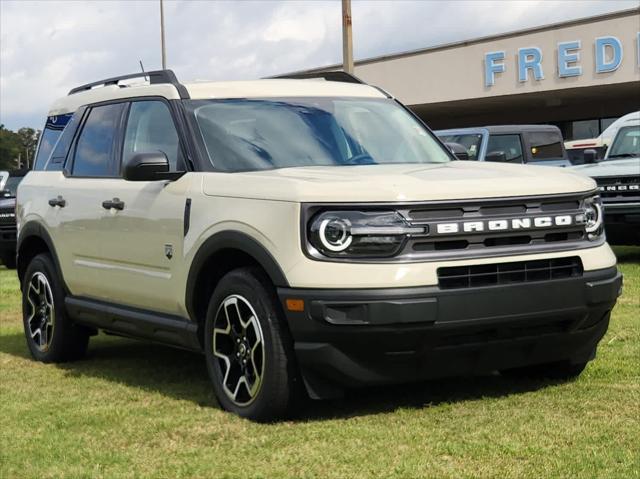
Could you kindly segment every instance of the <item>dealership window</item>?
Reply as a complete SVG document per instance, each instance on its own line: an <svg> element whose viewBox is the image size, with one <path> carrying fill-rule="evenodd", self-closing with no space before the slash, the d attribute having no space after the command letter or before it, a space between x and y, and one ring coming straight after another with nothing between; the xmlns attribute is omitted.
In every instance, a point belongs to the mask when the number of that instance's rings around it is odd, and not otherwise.
<svg viewBox="0 0 640 479"><path fill-rule="evenodd" d="M606 118L600 119L600 133L601 133L620 117L612 117L610 118Z"/></svg>
<svg viewBox="0 0 640 479"><path fill-rule="evenodd" d="M565 140L576 140L596 138L619 117L607 117L605 118L599 118L579 120L575 121L555 122L549 123L558 126L561 130Z"/></svg>
<svg viewBox="0 0 640 479"><path fill-rule="evenodd" d="M593 138L597 137L600 133L600 123L598 119L592 119L590 120L584 120L576 121L572 122L572 139L586 139Z"/></svg>

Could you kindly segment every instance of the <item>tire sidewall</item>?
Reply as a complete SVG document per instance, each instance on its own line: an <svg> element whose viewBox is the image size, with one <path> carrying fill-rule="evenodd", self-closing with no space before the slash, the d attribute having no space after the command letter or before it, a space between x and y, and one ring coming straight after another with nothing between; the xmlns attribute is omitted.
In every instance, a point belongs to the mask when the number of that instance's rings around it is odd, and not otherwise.
<svg viewBox="0 0 640 479"><path fill-rule="evenodd" d="M23 278L22 291L22 300L23 326L28 347L32 355L36 360L44 362L50 362L57 361L62 357L64 345L63 340L69 325L69 320L67 319L64 307L64 300L65 294L52 262L49 256L45 254L39 254L29 264L26 270ZM29 325L27 320L30 309L27 298L28 288L33 275L37 273L41 273L46 277L52 292L55 316L51 341L48 351L40 351L31 337Z"/></svg>
<svg viewBox="0 0 640 479"><path fill-rule="evenodd" d="M272 296L263 283L245 269L232 271L222 279L215 290L208 307L205 326L205 353L208 371L213 383L216 395L221 406L226 410L231 411L241 416L256 419L270 414L269 410L273 405L273 399L281 393L280 389L287 386L282 384L281 370L277 357L282 354L282 340L279 336L279 328L274 326L280 320L278 316L279 312ZM264 362L262 383L259 392L252 402L245 406L240 406L234 403L226 394L222 385L223 377L217 358L213 354L213 328L216 314L223 300L233 294L243 296L251 305L257 315L262 332L264 344Z"/></svg>

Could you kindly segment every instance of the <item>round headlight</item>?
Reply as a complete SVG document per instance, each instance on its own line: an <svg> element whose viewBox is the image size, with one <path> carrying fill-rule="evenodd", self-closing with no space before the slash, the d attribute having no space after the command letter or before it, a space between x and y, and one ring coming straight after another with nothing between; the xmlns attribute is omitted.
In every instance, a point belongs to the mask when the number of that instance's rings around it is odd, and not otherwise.
<svg viewBox="0 0 640 479"><path fill-rule="evenodd" d="M585 213L585 223L586 221L585 230L588 233L594 233L598 231L602 226L603 218L602 207L598 199L594 199L585 205L584 215Z"/></svg>
<svg viewBox="0 0 640 479"><path fill-rule="evenodd" d="M346 250L350 245L353 239L350 232L351 224L347 219L337 218L327 218L322 221L319 228L319 238L325 248L334 252L340 252Z"/></svg>

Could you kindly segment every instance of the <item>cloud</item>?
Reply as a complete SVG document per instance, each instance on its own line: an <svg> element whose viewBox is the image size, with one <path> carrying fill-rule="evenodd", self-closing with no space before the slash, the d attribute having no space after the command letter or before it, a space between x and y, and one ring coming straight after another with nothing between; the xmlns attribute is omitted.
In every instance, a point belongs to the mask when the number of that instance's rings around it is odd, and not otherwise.
<svg viewBox="0 0 640 479"><path fill-rule="evenodd" d="M147 70L161 68L158 1L23 1L1 0L0 5L0 122L13 129L23 126L41 127L49 105L74 86L103 78L138 71L140 59ZM255 78L341 62L341 7L338 1L165 1L167 52L168 65L183 79L240 79ZM354 57L359 59L467 39L636 6L637 1L617 0L594 2L536 2L422 1L353 1L352 12L354 31Z"/></svg>

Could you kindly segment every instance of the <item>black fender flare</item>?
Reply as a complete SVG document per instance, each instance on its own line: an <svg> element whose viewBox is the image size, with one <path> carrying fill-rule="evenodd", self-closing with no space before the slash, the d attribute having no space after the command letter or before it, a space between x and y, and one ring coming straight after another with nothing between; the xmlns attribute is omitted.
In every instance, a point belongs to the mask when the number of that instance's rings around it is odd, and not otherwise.
<svg viewBox="0 0 640 479"><path fill-rule="evenodd" d="M46 228L39 221L30 221L22 226L20 230L16 245L17 263L17 271L20 283L22 286L23 275L28 265L21 263L20 254L22 246L27 239L34 237L41 239L47 246L52 257L57 273L63 284L64 289L68 294L69 290L64 279L55 247L50 235Z"/></svg>
<svg viewBox="0 0 640 479"><path fill-rule="evenodd" d="M237 231L222 231L211 236L199 247L190 266L187 278L185 304L190 317L194 319L195 285L200 273L206 262L213 254L225 249L233 249L241 251L251 257L262 267L276 287L288 287L289 284L284 273L275 259L268 250L255 239L244 233Z"/></svg>

